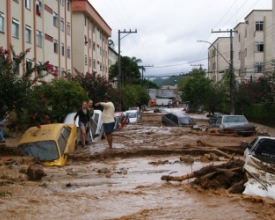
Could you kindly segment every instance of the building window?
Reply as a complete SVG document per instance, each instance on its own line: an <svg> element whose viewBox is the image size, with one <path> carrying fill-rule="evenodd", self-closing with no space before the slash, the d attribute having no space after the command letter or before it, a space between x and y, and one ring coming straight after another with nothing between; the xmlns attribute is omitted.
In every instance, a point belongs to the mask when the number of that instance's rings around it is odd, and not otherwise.
<svg viewBox="0 0 275 220"><path fill-rule="evenodd" d="M100 71L102 71L102 64L100 64Z"/></svg>
<svg viewBox="0 0 275 220"><path fill-rule="evenodd" d="M19 38L19 23L16 19L12 19L12 36L18 38Z"/></svg>
<svg viewBox="0 0 275 220"><path fill-rule="evenodd" d="M65 54L65 48L64 43L61 43L61 55L64 56Z"/></svg>
<svg viewBox="0 0 275 220"><path fill-rule="evenodd" d="M67 48L67 57L70 58L71 56L71 50L69 46Z"/></svg>
<svg viewBox="0 0 275 220"><path fill-rule="evenodd" d="M65 76L65 69L63 67L61 70L61 75L63 79Z"/></svg>
<svg viewBox="0 0 275 220"><path fill-rule="evenodd" d="M56 66L54 66L54 72L57 73L57 76L54 77L57 78L59 74L59 68Z"/></svg>
<svg viewBox="0 0 275 220"><path fill-rule="evenodd" d="M245 28L245 39L247 36L247 28Z"/></svg>
<svg viewBox="0 0 275 220"><path fill-rule="evenodd" d="M255 52L263 52L264 50L264 43L262 42L256 42L255 47Z"/></svg>
<svg viewBox="0 0 275 220"><path fill-rule="evenodd" d="M247 67L245 65L244 70L244 75L246 75L247 71Z"/></svg>
<svg viewBox="0 0 275 220"><path fill-rule="evenodd" d="M25 0L25 7L30 10L31 8L31 0Z"/></svg>
<svg viewBox="0 0 275 220"><path fill-rule="evenodd" d="M62 0L60 0L60 3L63 7L64 5L64 1Z"/></svg>
<svg viewBox="0 0 275 220"><path fill-rule="evenodd" d="M26 70L27 72L31 71L32 67L32 60L26 59Z"/></svg>
<svg viewBox="0 0 275 220"><path fill-rule="evenodd" d="M67 0L67 11L70 11L70 0Z"/></svg>
<svg viewBox="0 0 275 220"><path fill-rule="evenodd" d="M261 62L256 62L255 65L255 73L259 73L263 72L263 63Z"/></svg>
<svg viewBox="0 0 275 220"><path fill-rule="evenodd" d="M102 39L102 33L100 31L99 35L100 33L100 39Z"/></svg>
<svg viewBox="0 0 275 220"><path fill-rule="evenodd" d="M247 54L247 48L245 48L244 51L244 55L246 58Z"/></svg>
<svg viewBox="0 0 275 220"><path fill-rule="evenodd" d="M90 68L92 64L92 60L90 56L89 61L89 66Z"/></svg>
<svg viewBox="0 0 275 220"><path fill-rule="evenodd" d="M90 38L89 40L89 48L91 48L92 44L92 42Z"/></svg>
<svg viewBox="0 0 275 220"><path fill-rule="evenodd" d="M216 55L216 50L214 48L212 55L214 58Z"/></svg>
<svg viewBox="0 0 275 220"><path fill-rule="evenodd" d="M102 48L100 46L100 55L102 55Z"/></svg>
<svg viewBox="0 0 275 220"><path fill-rule="evenodd" d="M238 54L238 58L240 61L241 57L241 51L239 51Z"/></svg>
<svg viewBox="0 0 275 220"><path fill-rule="evenodd" d="M241 69L238 70L238 75L241 76Z"/></svg>
<svg viewBox="0 0 275 220"><path fill-rule="evenodd" d="M258 31L263 31L264 22L262 21L256 21L255 24L255 30Z"/></svg>
<svg viewBox="0 0 275 220"><path fill-rule="evenodd" d="M41 16L42 10L41 11L42 5L41 1L37 0L36 1L36 15Z"/></svg>
<svg viewBox="0 0 275 220"><path fill-rule="evenodd" d="M20 73L20 68L19 63L18 63L15 61L13 61L13 70L14 74L15 74L19 75Z"/></svg>
<svg viewBox="0 0 275 220"><path fill-rule="evenodd" d="M84 24L86 27L87 20L86 16L84 16Z"/></svg>
<svg viewBox="0 0 275 220"><path fill-rule="evenodd" d="M87 55L85 55L85 65L87 65L88 64Z"/></svg>
<svg viewBox="0 0 275 220"><path fill-rule="evenodd" d="M4 32L4 15L1 11L0 14L0 32Z"/></svg>
<svg viewBox="0 0 275 220"><path fill-rule="evenodd" d="M54 53L58 53L58 41L54 39L53 41L54 45Z"/></svg>
<svg viewBox="0 0 275 220"><path fill-rule="evenodd" d="M216 69L216 64L215 61L212 65L212 69Z"/></svg>
<svg viewBox="0 0 275 220"><path fill-rule="evenodd" d="M68 23L67 21L67 34L70 35L71 30L70 25L69 21Z"/></svg>
<svg viewBox="0 0 275 220"><path fill-rule="evenodd" d="M38 76L42 76L43 75L43 71L42 68L39 68L37 70ZM41 67L40 66L42 65L42 62L37 62L37 66Z"/></svg>
<svg viewBox="0 0 275 220"><path fill-rule="evenodd" d="M32 30L30 26L26 25L25 30L25 34L26 42L31 43L31 34Z"/></svg>
<svg viewBox="0 0 275 220"><path fill-rule="evenodd" d="M96 65L95 59L93 59L93 66L94 70L96 68L95 64Z"/></svg>
<svg viewBox="0 0 275 220"><path fill-rule="evenodd" d="M65 19L61 18L60 23L60 27L61 31L64 31L64 20Z"/></svg>
<svg viewBox="0 0 275 220"><path fill-rule="evenodd" d="M84 35L84 44L87 45L88 43L87 37L88 36Z"/></svg>
<svg viewBox="0 0 275 220"><path fill-rule="evenodd" d="M238 36L238 40L240 43L241 39L241 34L239 32Z"/></svg>
<svg viewBox="0 0 275 220"><path fill-rule="evenodd" d="M96 28L94 24L93 29L93 33L95 33Z"/></svg>
<svg viewBox="0 0 275 220"><path fill-rule="evenodd" d="M93 42L93 49L95 52L95 42Z"/></svg>
<svg viewBox="0 0 275 220"><path fill-rule="evenodd" d="M42 32L38 31L36 31L36 42L37 46L42 47Z"/></svg>
<svg viewBox="0 0 275 220"><path fill-rule="evenodd" d="M56 27L58 27L58 13L57 15L54 11L53 16L53 25Z"/></svg>

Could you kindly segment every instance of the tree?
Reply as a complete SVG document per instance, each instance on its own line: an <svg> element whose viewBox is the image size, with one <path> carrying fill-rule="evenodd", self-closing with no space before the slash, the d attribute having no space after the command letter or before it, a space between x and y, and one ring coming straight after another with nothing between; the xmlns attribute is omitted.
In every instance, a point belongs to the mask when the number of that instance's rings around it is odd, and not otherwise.
<svg viewBox="0 0 275 220"><path fill-rule="evenodd" d="M138 66L130 57L126 56L122 56L121 59L121 77L122 83L123 85L130 84L140 84L141 80L140 82L141 75L139 71L139 67ZM115 63L115 64L110 67L110 78L118 77L118 62ZM134 60L137 61L139 60Z"/></svg>
<svg viewBox="0 0 275 220"><path fill-rule="evenodd" d="M41 114L44 110L44 105L39 102L35 103L32 97L33 87L38 84L46 83L43 79L44 76L50 74L56 77L56 73L53 71L53 67L47 62L40 65L34 64L34 67L28 69L20 76L16 73L20 67L24 62L26 55L31 49L28 49L20 54L16 54L12 46L10 50L0 47L0 109L0 113L2 117L8 113L14 112L16 116L17 123L20 123L22 118L23 117L31 112L36 115ZM30 118L34 121L31 124L40 123L36 116ZM42 76L35 73L39 71L43 71L44 73Z"/></svg>
<svg viewBox="0 0 275 220"><path fill-rule="evenodd" d="M88 97L85 91L79 84L77 81L70 81L63 79L57 79L59 80L54 80L49 83L45 85L37 86L34 91L35 96L40 98L45 101L45 107L49 110L47 115L51 118L51 122L55 122L59 123L63 122L66 115L72 112L76 112L80 108L83 101L87 101Z"/></svg>
<svg viewBox="0 0 275 220"><path fill-rule="evenodd" d="M72 77L72 81L77 81L84 90L89 98L93 100L95 104L97 102L103 101L106 94L110 95L112 99L112 100L117 108L120 108L119 103L119 95L118 97L119 92L118 90L113 88L112 85L113 80L108 81L105 77L98 74L96 72L83 74L76 70L75 69L76 75L77 76Z"/></svg>
<svg viewBox="0 0 275 220"><path fill-rule="evenodd" d="M204 103L207 97L209 91L209 87L211 83L211 80L210 80L203 75L205 75L204 71L197 69L193 69L191 75L185 79L179 82L179 89L182 93L181 97L182 99L183 100L188 101L194 105L196 107L198 107Z"/></svg>

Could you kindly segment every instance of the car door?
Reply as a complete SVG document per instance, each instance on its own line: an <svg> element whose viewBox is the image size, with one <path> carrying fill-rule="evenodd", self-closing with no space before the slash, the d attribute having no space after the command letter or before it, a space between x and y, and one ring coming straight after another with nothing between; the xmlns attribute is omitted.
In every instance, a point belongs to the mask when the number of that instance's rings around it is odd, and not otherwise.
<svg viewBox="0 0 275 220"><path fill-rule="evenodd" d="M61 132L62 132L63 135L67 141L67 145L65 151L65 153L70 153L74 152L76 144L77 134L77 130L75 125L71 126L64 126Z"/></svg>
<svg viewBox="0 0 275 220"><path fill-rule="evenodd" d="M179 124L178 117L175 115L173 115L171 120L172 122L173 127L174 126L178 126Z"/></svg>
<svg viewBox="0 0 275 220"><path fill-rule="evenodd" d="M171 125L173 124L172 119L173 115L170 113L167 114L163 116L163 121L162 121L164 124Z"/></svg>
<svg viewBox="0 0 275 220"><path fill-rule="evenodd" d="M212 125L211 123L211 127L214 127L219 128L222 122L222 118L220 115L215 121Z"/></svg>

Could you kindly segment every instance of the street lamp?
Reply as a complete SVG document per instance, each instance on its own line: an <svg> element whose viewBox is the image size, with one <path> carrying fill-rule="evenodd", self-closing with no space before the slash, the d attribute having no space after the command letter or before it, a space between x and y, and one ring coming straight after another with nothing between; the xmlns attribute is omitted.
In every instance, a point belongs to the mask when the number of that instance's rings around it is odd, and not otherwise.
<svg viewBox="0 0 275 220"><path fill-rule="evenodd" d="M214 47L214 48L221 56L226 62L228 65L229 63L230 77L230 114L233 115L234 115L234 93L233 76L234 73L233 68L233 56L231 56L231 58L230 62L225 58L213 44L208 41L201 40L197 40L197 42L203 42L208 43L212 46ZM232 47L230 50L232 51Z"/></svg>

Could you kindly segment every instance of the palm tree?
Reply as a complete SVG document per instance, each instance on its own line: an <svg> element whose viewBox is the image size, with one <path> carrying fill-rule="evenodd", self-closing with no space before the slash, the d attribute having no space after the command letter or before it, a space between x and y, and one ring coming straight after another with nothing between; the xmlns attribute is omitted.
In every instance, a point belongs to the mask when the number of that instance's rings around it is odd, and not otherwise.
<svg viewBox="0 0 275 220"><path fill-rule="evenodd" d="M108 42L109 46L113 48L115 47L115 45L113 41L114 40L109 39Z"/></svg>
<svg viewBox="0 0 275 220"><path fill-rule="evenodd" d="M139 63L142 63L142 60L140 59L135 58L137 57L132 57L131 60L137 65L139 70L141 70L145 72L145 67L143 65L139 66Z"/></svg>

